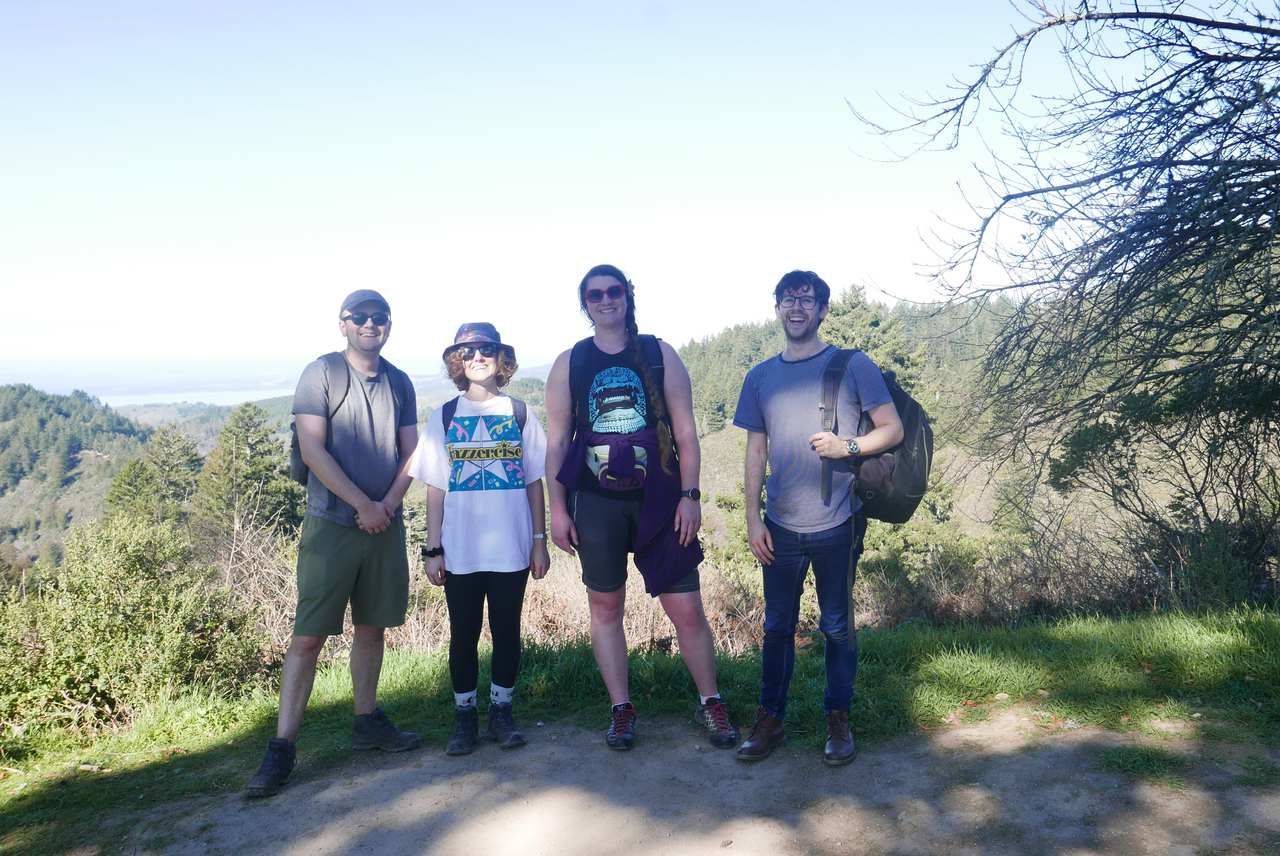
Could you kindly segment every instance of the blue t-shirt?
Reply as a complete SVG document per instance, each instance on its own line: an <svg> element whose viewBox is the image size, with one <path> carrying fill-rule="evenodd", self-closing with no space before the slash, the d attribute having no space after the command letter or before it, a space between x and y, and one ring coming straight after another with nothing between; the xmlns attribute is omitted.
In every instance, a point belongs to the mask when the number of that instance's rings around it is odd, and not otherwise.
<svg viewBox="0 0 1280 856"><path fill-rule="evenodd" d="M822 430L822 373L836 347L830 346L814 356L790 363L778 355L754 367L745 377L733 422L736 427L768 435L768 472L765 515L774 523L793 532L812 533L836 527L846 521L856 509L857 497L852 495L854 476L845 467L834 468L830 501L824 506L821 496L822 459L809 447L809 437ZM880 370L865 354L858 352L850 361L836 402L837 433L845 438L857 434L861 415L892 400Z"/></svg>

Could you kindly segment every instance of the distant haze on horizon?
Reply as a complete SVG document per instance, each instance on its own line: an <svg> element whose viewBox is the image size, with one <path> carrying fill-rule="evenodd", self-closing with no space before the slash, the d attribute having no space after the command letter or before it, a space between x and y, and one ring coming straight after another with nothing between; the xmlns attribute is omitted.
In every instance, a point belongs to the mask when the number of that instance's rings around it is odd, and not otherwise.
<svg viewBox="0 0 1280 856"><path fill-rule="evenodd" d="M8 4L0 32L0 104L12 118L0 143L6 174L0 201L0 291L10 304L50 310L44 322L12 324L0 362L0 382L29 382L56 392L78 387L104 397L194 390L290 389L306 360L341 345L335 322L341 297L357 287L377 287L392 303L393 331L386 355L412 374L438 372L440 351L462 321L490 320L529 365L546 364L588 330L575 290L584 270L602 261L619 265L635 282L639 326L680 346L731 325L770 318L772 287L791 268L814 269L838 292L857 283L873 298L932 299L937 290L920 272L937 258L923 237L942 217L964 222L967 210L956 182L969 177L972 147L885 163L883 141L852 117L847 101L889 122L900 94L940 93L955 75L969 74L1023 19L1003 5L981 11L939 0L894 7L831 2L593 5L571 2L440 7L401 0L374 0L357 10L310 4L108 4L71 0L56 4Z"/></svg>

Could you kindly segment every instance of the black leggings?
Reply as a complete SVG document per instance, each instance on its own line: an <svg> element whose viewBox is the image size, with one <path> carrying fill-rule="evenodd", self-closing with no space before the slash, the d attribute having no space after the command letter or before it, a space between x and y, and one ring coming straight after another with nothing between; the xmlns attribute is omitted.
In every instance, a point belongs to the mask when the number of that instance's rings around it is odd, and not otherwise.
<svg viewBox="0 0 1280 856"><path fill-rule="evenodd" d="M444 586L451 631L449 654L449 667L454 693L463 693L478 689L478 659L477 648L482 628L484 604L487 597L489 612L489 626L493 644L491 663L492 682L503 687L514 687L518 671L521 652L520 629L523 601L530 570L526 569L518 572L478 572L463 574L446 573Z"/></svg>

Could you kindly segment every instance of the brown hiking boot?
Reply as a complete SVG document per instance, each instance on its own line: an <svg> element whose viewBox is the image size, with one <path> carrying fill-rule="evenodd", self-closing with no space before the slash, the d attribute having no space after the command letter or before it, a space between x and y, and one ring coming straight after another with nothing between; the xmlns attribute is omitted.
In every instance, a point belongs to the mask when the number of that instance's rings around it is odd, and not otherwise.
<svg viewBox="0 0 1280 856"><path fill-rule="evenodd" d="M829 711L827 715L828 737L824 751L824 762L829 766L840 766L850 763L856 755L856 749L853 736L849 724L847 711Z"/></svg>
<svg viewBox="0 0 1280 856"><path fill-rule="evenodd" d="M765 708L760 707L757 712L756 721L747 740L739 747L736 757L744 761L757 761L766 758L775 748L785 741L783 722L769 713Z"/></svg>

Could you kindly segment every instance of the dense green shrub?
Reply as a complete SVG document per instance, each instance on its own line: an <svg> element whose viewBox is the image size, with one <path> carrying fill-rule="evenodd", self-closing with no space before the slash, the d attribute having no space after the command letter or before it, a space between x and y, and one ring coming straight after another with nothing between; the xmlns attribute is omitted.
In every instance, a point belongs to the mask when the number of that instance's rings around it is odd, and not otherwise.
<svg viewBox="0 0 1280 856"><path fill-rule="evenodd" d="M87 728L126 719L139 704L197 686L227 692L259 667L260 641L253 613L234 603L227 589L214 585L209 572L194 561L190 544L176 528L118 514L72 534L63 563L56 576L23 598L12 592L0 609L0 722L8 732L51 725Z"/></svg>

